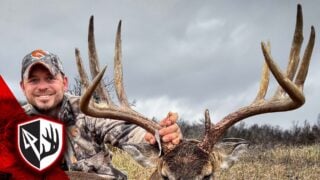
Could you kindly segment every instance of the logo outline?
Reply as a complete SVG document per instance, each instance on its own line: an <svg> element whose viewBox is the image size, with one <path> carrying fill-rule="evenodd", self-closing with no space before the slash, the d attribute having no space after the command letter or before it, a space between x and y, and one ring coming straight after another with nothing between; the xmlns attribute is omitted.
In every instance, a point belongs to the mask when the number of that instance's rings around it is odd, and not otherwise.
<svg viewBox="0 0 320 180"><path fill-rule="evenodd" d="M60 162L64 153L65 141L65 129L64 124L60 121L56 120L43 116L38 116L23 122L22 122L17 125L17 141L16 146L17 144L18 153L20 157L23 161L25 165L26 165L33 170L39 173L45 172L55 165ZM23 128L24 125L28 125L36 122L40 123L37 137ZM55 146L54 142L58 142L58 147L53 147L58 149L56 151L48 155L42 157L40 156L48 152L48 143L45 138L51 139L54 143L49 145L50 149L53 148L50 146ZM23 151L29 149L29 152L33 152L35 156L33 160L37 159L39 161L40 165L30 162L30 158L26 157ZM34 138L30 145L30 141L26 142L28 138L30 139ZM41 123L46 124L45 126L41 126ZM21 133L22 131L27 132L27 134ZM51 128L48 131L48 124ZM46 134L42 133L46 131Z"/></svg>

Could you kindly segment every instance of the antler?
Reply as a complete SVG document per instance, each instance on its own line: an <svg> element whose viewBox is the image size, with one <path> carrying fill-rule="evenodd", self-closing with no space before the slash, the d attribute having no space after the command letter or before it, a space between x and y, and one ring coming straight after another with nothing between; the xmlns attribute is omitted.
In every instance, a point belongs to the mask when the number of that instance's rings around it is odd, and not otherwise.
<svg viewBox="0 0 320 180"><path fill-rule="evenodd" d="M124 89L123 80L122 66L121 59L122 61L121 42L121 20L118 25L116 36L115 45L114 68L114 83L118 100L120 105L118 107L110 98L110 96L107 91L103 88L103 96L108 98L105 99L105 103L100 103L98 104L92 101L90 102L93 93L97 87L102 86L100 82L102 78L107 67L103 68L100 73L91 73L94 78L90 87L88 77L83 67L82 59L81 59L79 50L77 48L75 51L78 69L82 84L84 85L86 89L85 93L81 96L80 103L80 108L82 112L88 115L95 117L104 118L108 118L126 121L137 125L143 128L150 133L154 134L161 128L160 125L135 111L131 108L129 103ZM93 69L97 69L97 72L99 71L98 59L95 47L95 44L93 28L93 15L90 19L89 30L89 35L88 39L89 47L90 67L94 67ZM169 150L164 143L164 151ZM102 92L98 91L100 97Z"/></svg>
<svg viewBox="0 0 320 180"><path fill-rule="evenodd" d="M42 144L43 151L40 155L40 159L43 159L45 157L55 153L58 150L59 144L58 130L56 128L55 130L55 134L52 127L50 124L50 135L47 128L46 129L46 136L42 135L44 139L46 139L50 144L50 150L46 152L44 144ZM54 140L55 139L57 140Z"/></svg>
<svg viewBox="0 0 320 180"><path fill-rule="evenodd" d="M214 126L210 128L210 120L208 111L206 109L206 118L205 122L206 126L206 130L205 137L199 147L209 151L229 127L242 120L248 117L260 114L274 112L287 111L299 108L304 104L305 100L303 92L303 86L307 76L310 61L315 41L315 31L313 26L312 26L309 40L302 59L298 73L296 73L299 64L300 56L300 51L303 39L303 21L301 5L298 5L295 31L294 35L286 73L285 76L281 71L272 58L270 50L270 45L263 42L261 44L262 49L265 59L265 63L263 68L259 91L255 100L249 106L243 107L225 117ZM270 70L278 82L279 86L273 97L268 100L264 99L267 92L269 81Z"/></svg>

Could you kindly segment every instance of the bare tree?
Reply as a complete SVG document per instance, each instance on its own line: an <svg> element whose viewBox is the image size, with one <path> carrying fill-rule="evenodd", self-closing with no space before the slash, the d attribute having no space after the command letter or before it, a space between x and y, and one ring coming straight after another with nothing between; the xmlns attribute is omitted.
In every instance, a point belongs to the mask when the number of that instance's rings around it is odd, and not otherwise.
<svg viewBox="0 0 320 180"><path fill-rule="evenodd" d="M83 94L84 89L83 85L79 76L74 78L74 83L72 87L68 89L68 92L73 95L80 96L82 94ZM111 99L115 97L114 96L112 93L114 90L114 81L107 78L106 78L101 81L101 82L105 88L106 91L111 94L110 97ZM96 93L95 92L93 96L96 101L100 101L104 100L99 96L100 95Z"/></svg>

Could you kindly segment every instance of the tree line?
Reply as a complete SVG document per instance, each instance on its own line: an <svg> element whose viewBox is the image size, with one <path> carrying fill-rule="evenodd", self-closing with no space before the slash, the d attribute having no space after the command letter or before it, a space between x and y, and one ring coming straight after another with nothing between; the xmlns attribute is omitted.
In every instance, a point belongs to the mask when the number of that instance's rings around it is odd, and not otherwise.
<svg viewBox="0 0 320 180"><path fill-rule="evenodd" d="M298 125L295 121L289 129L283 129L278 126L252 124L254 125L247 125L243 122L235 125L228 129L223 138L228 138L233 137L238 138L242 138L249 141L253 144L268 146L273 146L278 144L291 146L294 145L311 145L316 143L320 143L320 113L318 119L316 123L311 125L306 119L302 125ZM204 126L203 122L198 124L190 124L183 120L179 120L178 123L180 127L185 138L189 138L201 140L203 136L204 132Z"/></svg>

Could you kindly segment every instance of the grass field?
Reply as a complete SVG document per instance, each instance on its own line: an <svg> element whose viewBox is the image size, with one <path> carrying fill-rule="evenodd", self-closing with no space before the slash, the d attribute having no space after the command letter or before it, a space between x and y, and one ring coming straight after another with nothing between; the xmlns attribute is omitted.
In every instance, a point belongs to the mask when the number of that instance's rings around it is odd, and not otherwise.
<svg viewBox="0 0 320 180"><path fill-rule="evenodd" d="M248 153L243 156L233 167L225 171L218 172L216 175L216 179L228 180L231 179L241 179L245 180L252 179L265 179L269 180L288 179L292 180L301 179L315 180L320 178L320 144L317 145L300 147L284 147L280 146L269 149L257 147L250 149ZM138 180L143 179L147 179L153 171L153 169L145 169L136 163L125 153L119 150L115 150L113 158L113 164L120 169L128 173L128 178Z"/></svg>

